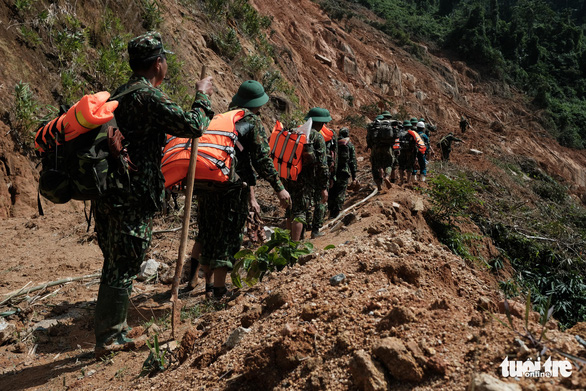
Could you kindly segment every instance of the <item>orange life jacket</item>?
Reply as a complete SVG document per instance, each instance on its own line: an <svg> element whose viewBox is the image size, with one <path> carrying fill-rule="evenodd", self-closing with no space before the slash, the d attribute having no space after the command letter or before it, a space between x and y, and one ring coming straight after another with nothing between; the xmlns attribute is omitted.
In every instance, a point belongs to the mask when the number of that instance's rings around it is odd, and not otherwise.
<svg viewBox="0 0 586 391"><path fill-rule="evenodd" d="M234 147L237 143L238 135L235 124L244 117L244 110L233 110L222 114L215 115L204 134L199 138L199 142L195 176L196 182L204 183L227 184L235 175L233 171L233 160L235 153ZM191 154L191 139L167 135L167 143L163 150L162 171L165 178L165 187L169 188L183 181L187 176Z"/></svg>
<svg viewBox="0 0 586 391"><path fill-rule="evenodd" d="M332 138L334 134L334 132L326 127L327 126L323 125L320 131L320 132L324 138L325 142L328 143Z"/></svg>
<svg viewBox="0 0 586 391"><path fill-rule="evenodd" d="M424 154L427 148L426 148L425 144L422 139L418 133L412 130L408 130L409 134L411 134L414 139L415 139L417 146L418 151L423 154Z"/></svg>
<svg viewBox="0 0 586 391"><path fill-rule="evenodd" d="M284 130L281 123L278 120L269 139L270 153L275 167L281 178L289 179L296 181L302 168L302 160L303 148L307 141L305 134Z"/></svg>
<svg viewBox="0 0 586 391"><path fill-rule="evenodd" d="M38 130L35 139L35 148L42 153L53 148L56 145L61 145L61 141L70 141L78 136L98 127L113 119L114 115L113 112L118 106L118 100L108 101L110 97L110 93L106 91L102 91L95 94L85 95L77 102L64 114L45 125ZM62 134L61 140L57 140L57 132Z"/></svg>

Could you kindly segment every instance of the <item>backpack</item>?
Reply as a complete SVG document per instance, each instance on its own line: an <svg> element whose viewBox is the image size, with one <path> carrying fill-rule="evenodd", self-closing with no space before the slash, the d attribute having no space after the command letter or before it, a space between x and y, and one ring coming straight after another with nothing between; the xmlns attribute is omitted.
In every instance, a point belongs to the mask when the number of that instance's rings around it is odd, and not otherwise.
<svg viewBox="0 0 586 391"><path fill-rule="evenodd" d="M291 130L285 130L278 120L269 139L270 155L273 160L274 165L281 178L296 181L303 166L303 162L304 148L307 144L307 137L305 133Z"/></svg>
<svg viewBox="0 0 586 391"><path fill-rule="evenodd" d="M123 136L117 127L113 112L119 106L115 99L143 87L136 84L113 98L108 92L87 95L68 109L61 107L61 115L39 128L35 137L35 146L42 165L39 180L39 194L54 203L61 204L72 200L95 200L105 195L130 189L130 171L137 171L129 158ZM39 212L43 214L39 196L38 200Z"/></svg>
<svg viewBox="0 0 586 391"><path fill-rule="evenodd" d="M344 163L348 161L349 159L349 147L348 145L349 141L348 137L343 139L339 139L338 142L338 163L342 162Z"/></svg>
<svg viewBox="0 0 586 391"><path fill-rule="evenodd" d="M425 144L421 138L415 131L411 130L407 130L400 133L399 138L400 146L400 150L411 151L414 153L418 151L425 154L426 148Z"/></svg>
<svg viewBox="0 0 586 391"><path fill-rule="evenodd" d="M391 120L376 120L369 124L369 128L371 128L366 131L370 131L372 140L374 143L379 144L389 145L393 144L397 136L396 131L391 125Z"/></svg>
<svg viewBox="0 0 586 391"><path fill-rule="evenodd" d="M235 171L235 147L242 149L241 145L238 141L238 136L243 136L237 128L236 122L244 117L245 111L240 109L215 115L204 133L199 139L195 176L194 189L199 191L203 190L212 191L225 191L242 187L242 182ZM187 177L191 155L192 139L167 135L167 141L163 150L162 165L162 170L165 180L165 187L170 188L182 182Z"/></svg>

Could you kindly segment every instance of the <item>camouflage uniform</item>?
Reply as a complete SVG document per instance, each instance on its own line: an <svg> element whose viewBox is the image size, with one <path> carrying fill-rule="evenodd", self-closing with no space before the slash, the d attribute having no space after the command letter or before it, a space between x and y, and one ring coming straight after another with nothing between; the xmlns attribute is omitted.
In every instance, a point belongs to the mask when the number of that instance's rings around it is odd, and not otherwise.
<svg viewBox="0 0 586 391"><path fill-rule="evenodd" d="M414 136L413 136L405 130L400 134L401 146L400 153L398 157L399 169L401 172L405 170L409 173L413 171L418 151L417 148L417 144Z"/></svg>
<svg viewBox="0 0 586 391"><path fill-rule="evenodd" d="M311 221L311 231L314 232L319 231L323 225L328 207L328 205L321 202L322 198L321 191L323 190L317 187L313 190L312 207L308 210L307 221ZM332 138L329 142L325 142L326 148L326 158L328 169L328 177L325 182L328 183L328 189L330 181L334 182L336 179L336 172L338 164L337 157L338 151L337 136L335 130L331 129L333 133ZM311 216L311 210L313 210L313 216ZM328 195L328 199L330 199L330 195Z"/></svg>
<svg viewBox="0 0 586 391"><path fill-rule="evenodd" d="M204 93L198 93L191 110L186 112L170 100L166 94L152 85L145 77L133 75L127 83L119 88L113 95L117 95L136 83L145 86L120 98L118 107L115 112L117 123L128 144L128 151L131 161L138 167L138 171L131 174L130 189L126 192L112 195L95 201L95 217L98 242L104 255L104 263L101 282L113 287L126 288L130 287L144 259L151 240L152 226L152 219L156 211L162 208L164 201L164 178L161 171L161 150L165 143L165 133L183 137L199 137L213 115L209 99Z"/></svg>
<svg viewBox="0 0 586 391"><path fill-rule="evenodd" d="M326 146L323 136L318 132L312 129L310 133L308 142L304 148L303 161L303 166L301 171L298 176L297 181L285 180L285 187L290 194L292 202L292 206L286 210L287 218L294 219L298 218L304 220L307 224L310 220L306 214L310 211L313 195L316 192L320 193L328 187L328 171ZM306 150L313 150L313 154L308 154Z"/></svg>
<svg viewBox="0 0 586 391"><path fill-rule="evenodd" d="M452 142L456 141L457 142L461 142L463 141L452 134L454 133L449 133L449 134L443 137L437 145L441 150L442 158L442 160L447 161L449 161L449 157L451 150L451 146Z"/></svg>
<svg viewBox="0 0 586 391"><path fill-rule="evenodd" d="M248 186L225 192L203 192L197 195L198 201L198 235L196 241L201 244L202 248L199 262L203 265L207 265L212 269L223 267L233 268L234 256L240 249L243 239L243 230L248 216L250 192ZM238 139L243 149L236 148L235 163L235 170L240 179L248 185L253 186L257 185L253 167L262 178L268 181L276 192L282 191L284 187L269 155L270 151L265 130L258 116L246 108L244 117L235 124L240 134ZM232 107L228 110L238 109L238 107Z"/></svg>
<svg viewBox="0 0 586 391"><path fill-rule="evenodd" d="M381 186L383 178L381 178L380 169L382 169L385 176L391 176L393 169L397 164L397 161L392 149L392 144L380 143L374 136L371 130L372 126L371 124L367 130L367 148L371 148L371 154L370 158L372 175L377 186ZM378 121L378 116L377 118L374 122Z"/></svg>
<svg viewBox="0 0 586 391"><path fill-rule="evenodd" d="M349 178L351 177L353 181L356 179L357 164L355 148L353 144L349 140L349 138L340 136L338 140L338 161L336 179L328 197L328 201L330 213L330 217L336 217L342 209L345 201L346 193Z"/></svg>

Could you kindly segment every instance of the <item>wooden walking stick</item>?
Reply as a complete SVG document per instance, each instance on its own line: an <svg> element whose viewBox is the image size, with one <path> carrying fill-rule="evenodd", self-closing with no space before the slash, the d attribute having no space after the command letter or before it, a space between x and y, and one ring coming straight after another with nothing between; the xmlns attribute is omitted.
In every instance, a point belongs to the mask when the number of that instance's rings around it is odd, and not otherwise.
<svg viewBox="0 0 586 391"><path fill-rule="evenodd" d="M192 144L190 160L187 177L187 185L185 195L184 217L183 218L182 233L179 250L178 259L176 266L172 287L171 295L172 309L172 338L176 339L176 328L180 321L181 302L178 298L178 292L181 279L184 262L185 252L187 244L189 227L191 214L191 208L196 167L196 159L197 157L199 138L192 138ZM206 66L203 64L200 79L206 78Z"/></svg>

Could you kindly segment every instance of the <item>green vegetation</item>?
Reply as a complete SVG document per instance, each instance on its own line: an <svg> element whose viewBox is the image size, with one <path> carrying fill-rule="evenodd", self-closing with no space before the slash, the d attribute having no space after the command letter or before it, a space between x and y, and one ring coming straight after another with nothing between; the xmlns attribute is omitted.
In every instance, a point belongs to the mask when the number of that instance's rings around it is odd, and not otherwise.
<svg viewBox="0 0 586 391"><path fill-rule="evenodd" d="M571 0L560 2L549 0L365 0L338 1L329 0L315 0L334 19L354 17L361 18L360 14L355 12L357 5L364 6L383 18L383 23L376 20L364 20L392 37L423 62L419 46L413 42L424 42L432 49L440 48L451 51L462 59L481 70L481 74L518 87L528 94L536 110L540 110L541 122L562 145L577 148L586 148L586 41L584 37L586 8L585 1Z"/></svg>
<svg viewBox="0 0 586 391"><path fill-rule="evenodd" d="M240 275L241 271L247 273L243 281L249 286L253 286L264 277L267 273L275 271L280 271L286 267L296 264L300 257L311 253L313 246L310 242L302 243L291 240L290 231L275 228L270 240L265 244L254 251L247 249L242 250L235 254L236 261L231 275L233 284L242 289L242 279Z"/></svg>
<svg viewBox="0 0 586 391"><path fill-rule="evenodd" d="M158 336L156 333L154 336L154 340L152 344L148 340L146 343L150 351L149 355L143 364L142 369L140 375L142 376L147 375L152 376L157 373L165 370L167 366L167 359L165 358L167 351L161 351L158 340Z"/></svg>
<svg viewBox="0 0 586 391"><path fill-rule="evenodd" d="M156 30L160 26L163 21L163 18L161 14L161 8L158 0L142 0L143 14L142 12L143 23L143 27L148 31Z"/></svg>
<svg viewBox="0 0 586 391"><path fill-rule="evenodd" d="M543 312L548 300L552 302L554 315L563 327L569 327L577 322L586 320L586 260L583 252L586 247L586 209L568 196L566 188L542 171L534 160L523 158L512 158L507 161L500 159L496 164L504 170L500 175L467 171L453 165L442 165L429 177L430 188L427 192L433 207L426 217L428 222L440 240L455 253L468 260L478 260L469 257L474 251L474 244L478 238L462 232L457 228L458 222L465 218L471 219L480 229L483 235L492 239L495 246L500 250L501 256L484 263L495 273L504 268L506 258L516 271L514 278L499 283L506 297L513 297L522 292L530 292L535 309Z"/></svg>

